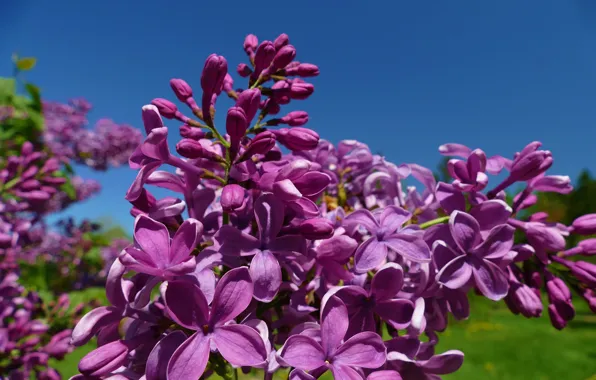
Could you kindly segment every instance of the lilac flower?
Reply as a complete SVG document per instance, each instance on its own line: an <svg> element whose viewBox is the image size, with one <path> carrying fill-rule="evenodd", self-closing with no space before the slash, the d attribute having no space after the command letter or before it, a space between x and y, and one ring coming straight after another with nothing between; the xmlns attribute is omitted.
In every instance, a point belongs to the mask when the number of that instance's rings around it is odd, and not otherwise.
<svg viewBox="0 0 596 380"><path fill-rule="evenodd" d="M430 250L424 241L407 228L401 227L411 219L411 213L397 206L389 206L374 214L364 209L356 211L346 217L344 224L359 224L372 235L357 248L355 255L355 270L359 273L363 273L380 266L387 257L387 250L391 249L410 260L424 262L430 260Z"/></svg>
<svg viewBox="0 0 596 380"><path fill-rule="evenodd" d="M373 276L369 291L354 285L341 287L334 292L346 305L350 318L350 322L346 337L351 337L361 331L376 331L375 314L396 329L405 327L411 320L414 310L414 305L410 300L396 298L403 285L403 270L397 263L387 263Z"/></svg>
<svg viewBox="0 0 596 380"><path fill-rule="evenodd" d="M169 233L165 225L143 215L139 215L135 221L134 237L135 241L134 247L126 248L120 256L121 262L130 269L134 270L139 273L144 273L165 278L172 278L179 275L191 272L195 269L196 263L191 253L201 236L203 227L199 221L189 218L181 225L170 243Z"/></svg>
<svg viewBox="0 0 596 380"><path fill-rule="evenodd" d="M476 149L469 154L466 161L452 159L448 161L447 167L451 176L455 179L453 182L453 186L462 191L480 191L484 189L488 182L488 177L484 172L486 169L486 163L487 159L485 154L482 150Z"/></svg>
<svg viewBox="0 0 596 380"><path fill-rule="evenodd" d="M369 368L378 368L385 363L386 350L379 335L373 332L362 332L353 336L349 339L342 343L348 329L349 322L346 306L339 298L332 296L327 301L321 313L321 343L308 336L300 334L289 337L282 349L280 355L287 364L304 371L313 371L322 367L331 370L335 379L344 380L360 378L354 367Z"/></svg>
<svg viewBox="0 0 596 380"><path fill-rule="evenodd" d="M224 358L234 365L239 366L254 366L259 365L267 359L267 351L259 334L250 327L231 323L249 304L252 298L253 287L248 268L236 268L225 274L216 286L214 298L210 309L205 298L199 287L191 283L178 281L167 282L162 285L161 290L170 317L183 327L196 332L174 351L167 365L167 373L169 378L198 378L204 373L212 344Z"/></svg>
<svg viewBox="0 0 596 380"><path fill-rule="evenodd" d="M254 283L254 298L262 302L269 302L276 296L282 281L282 273L280 263L298 275L302 271L295 261L296 257L305 251L305 240L299 236L286 236L278 237L284 218L283 204L272 194L263 194L255 201L254 212L259 232L259 239L241 232L230 226L223 226L218 233L217 239L223 243L219 251L225 255L236 255L249 256L254 255L250 265L250 273Z"/></svg>
<svg viewBox="0 0 596 380"><path fill-rule="evenodd" d="M482 241L479 224L471 215L456 210L450 217L449 224L451 235L455 243L455 247L450 247L442 241L437 241L433 247L433 253L443 265L437 275L437 281L450 289L457 289L466 285L470 279L474 277L474 283L485 297L494 300L502 299L507 294L508 288L507 277L499 267L490 260L499 260L509 252L513 244L513 227L506 225L500 225L493 228L486 239Z"/></svg>

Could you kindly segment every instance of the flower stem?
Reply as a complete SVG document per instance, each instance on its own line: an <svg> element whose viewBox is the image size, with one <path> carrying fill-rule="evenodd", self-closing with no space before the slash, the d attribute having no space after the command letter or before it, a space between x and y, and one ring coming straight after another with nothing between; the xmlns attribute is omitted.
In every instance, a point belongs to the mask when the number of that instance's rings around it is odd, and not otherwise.
<svg viewBox="0 0 596 380"><path fill-rule="evenodd" d="M440 217L421 224L420 223L420 228L422 229L426 229L430 227L435 225L444 223L448 222L450 217L448 216L443 216L445 217Z"/></svg>

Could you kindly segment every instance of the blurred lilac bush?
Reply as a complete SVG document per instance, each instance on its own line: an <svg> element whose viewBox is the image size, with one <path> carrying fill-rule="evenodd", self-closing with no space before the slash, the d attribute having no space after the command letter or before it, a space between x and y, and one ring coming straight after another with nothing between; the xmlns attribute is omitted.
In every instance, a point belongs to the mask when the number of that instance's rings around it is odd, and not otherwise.
<svg viewBox="0 0 596 380"><path fill-rule="evenodd" d="M545 212L527 213L536 200L535 192L571 192L569 177L545 174L553 162L552 154L533 141L510 158L486 155L484 151L452 143L439 147L439 152L448 157L449 182L437 182L431 171L414 163L396 165L371 152L367 144L347 139L333 145L305 126L309 118L305 111L282 112L282 106L311 97L315 87L303 79L320 74L316 65L296 61L296 51L284 33L272 41L260 41L252 34L243 41L249 64L239 63L236 73L247 80L246 88L237 88L224 58L213 53L207 58L200 79L201 94L180 78L169 82L176 98L187 106L195 117L189 117L168 99L158 98L141 109L146 137L129 159L129 165L139 173L126 194L134 221L134 243L124 248L109 270L105 293L111 305L94 309L82 318L72 333L72 343L81 346L97 335L99 347L80 360L78 378L197 379L216 374L229 379L258 368L268 380L278 371L288 370L290 379L316 379L329 370L336 379L435 379L458 370L465 359L461 351L434 352L439 333L447 329L449 313L458 320L470 317L468 294L473 290L492 301L505 300L512 312L530 318L542 315L542 295L549 299L548 313L554 327L561 330L575 315L571 292L582 295L595 312L596 266L580 258L596 252L590 239L568 248L565 240L572 234L596 234L596 215L585 215L569 226L548 222ZM225 112L225 129L215 127L216 103L224 92L235 103ZM164 125L162 118L180 122L180 139L173 152L166 139L172 130ZM169 189L176 195L156 200L147 185ZM510 200L505 191L522 184L525 188ZM406 187L402 182L412 176L422 187ZM507 173L503 181L492 184L489 175Z"/></svg>

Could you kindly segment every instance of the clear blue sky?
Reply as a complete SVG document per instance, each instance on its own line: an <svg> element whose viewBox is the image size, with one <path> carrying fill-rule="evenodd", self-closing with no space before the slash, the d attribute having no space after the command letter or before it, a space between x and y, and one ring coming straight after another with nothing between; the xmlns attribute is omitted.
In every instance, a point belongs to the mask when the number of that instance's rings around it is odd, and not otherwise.
<svg viewBox="0 0 596 380"><path fill-rule="evenodd" d="M10 56L13 51L38 57L38 65L28 78L42 87L45 98L62 101L82 95L94 105L93 119L105 117L140 127L140 107L155 97L173 98L167 82L172 77L184 78L198 89L203 61L212 51L226 56L233 70L238 62L247 62L241 47L245 35L252 32L262 39L273 39L284 31L297 48L299 61L317 63L321 69L314 96L296 106L311 113L309 126L334 143L344 138L358 139L397 163L414 162L433 168L440 158L436 148L444 142L458 142L483 149L489 154L511 154L533 140L540 140L556 155L552 173L576 176L581 168L595 169L596 81L596 4L593 0L423 1L243 1L63 0L59 1L5 0L0 3L0 75L10 74ZM126 167L102 175L79 168L80 175L100 180L105 188L99 197L70 209L78 218L110 216L130 229L129 206L122 197L136 173Z"/></svg>

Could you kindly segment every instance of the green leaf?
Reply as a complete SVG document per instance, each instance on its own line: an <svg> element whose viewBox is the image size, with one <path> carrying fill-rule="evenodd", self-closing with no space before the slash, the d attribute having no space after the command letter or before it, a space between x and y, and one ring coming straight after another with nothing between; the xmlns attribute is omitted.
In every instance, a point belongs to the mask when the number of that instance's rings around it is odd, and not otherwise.
<svg viewBox="0 0 596 380"><path fill-rule="evenodd" d="M60 189L65 193L66 193L68 197L72 200L76 200L76 190L70 181L67 181L67 182L62 185L61 185Z"/></svg>
<svg viewBox="0 0 596 380"><path fill-rule="evenodd" d="M31 96L31 108L41 113L42 109L41 92L39 88L31 83L27 83L26 82L25 87L27 91Z"/></svg>
<svg viewBox="0 0 596 380"><path fill-rule="evenodd" d="M23 71L28 71L32 69L33 69L36 64L36 58L32 57L24 57L26 58L21 58L17 60L15 64L18 70Z"/></svg>
<svg viewBox="0 0 596 380"><path fill-rule="evenodd" d="M12 105L13 99L16 89L16 83L14 78L4 78L0 77L0 105Z"/></svg>

